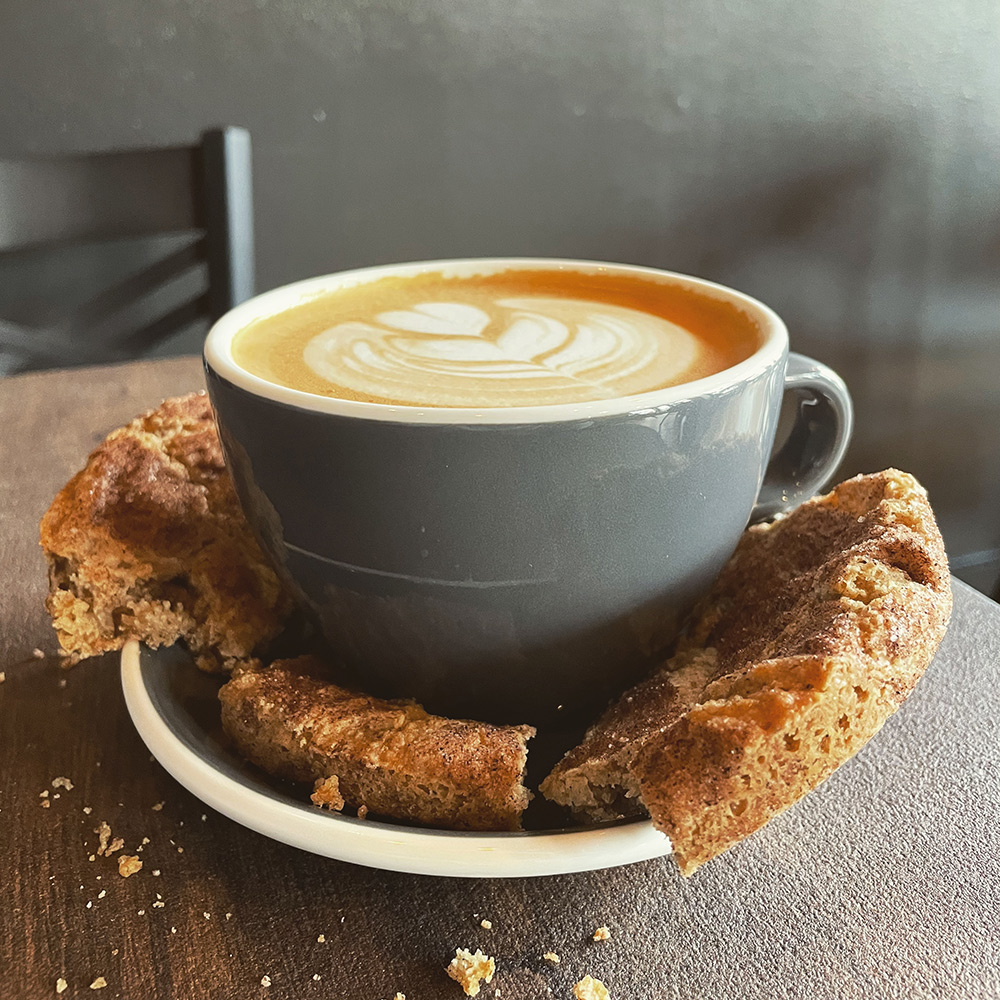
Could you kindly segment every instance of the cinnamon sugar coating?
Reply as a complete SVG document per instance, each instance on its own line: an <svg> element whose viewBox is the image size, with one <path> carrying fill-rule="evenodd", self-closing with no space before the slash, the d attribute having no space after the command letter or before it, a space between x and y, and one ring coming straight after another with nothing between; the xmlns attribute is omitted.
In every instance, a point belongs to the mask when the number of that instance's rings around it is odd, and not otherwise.
<svg viewBox="0 0 1000 1000"><path fill-rule="evenodd" d="M953 604L944 546L924 490L911 475L893 470L854 478L771 523L750 527L710 592L696 610L676 655L651 677L623 695L541 784L542 793L587 818L601 820L646 810L671 841L682 872L687 874L755 831L815 787L864 746L905 699L930 662L944 634Z"/></svg>
<svg viewBox="0 0 1000 1000"><path fill-rule="evenodd" d="M238 669L220 691L224 729L242 755L271 774L297 782L321 783L335 775L338 797L347 805L382 815L433 826L466 830L515 830L531 797L521 782L527 756L526 742L536 732L530 726L502 726L430 715L414 702L385 700L347 690L325 679L325 666L315 657L305 656L264 667L254 662Z"/></svg>

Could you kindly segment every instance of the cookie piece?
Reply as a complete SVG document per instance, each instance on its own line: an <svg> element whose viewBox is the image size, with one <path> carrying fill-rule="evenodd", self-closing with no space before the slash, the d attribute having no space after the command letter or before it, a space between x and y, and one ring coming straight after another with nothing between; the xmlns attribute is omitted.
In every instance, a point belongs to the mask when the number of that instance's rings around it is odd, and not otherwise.
<svg viewBox="0 0 1000 1000"><path fill-rule="evenodd" d="M531 796L521 783L527 756L526 742L536 733L531 726L503 726L431 716L414 702L383 700L344 689L325 679L326 666L315 657L305 656L264 667L254 661L238 668L220 691L223 728L241 755L273 776L329 789L328 779L335 776L337 796L344 804L389 817L457 830L516 830Z"/></svg>
<svg viewBox="0 0 1000 1000"><path fill-rule="evenodd" d="M165 401L157 408L110 434L57 496L40 523L41 542L49 565L50 592L46 602L61 644L71 661L117 649L133 637L155 647L184 639L202 669L225 670L278 634L291 609L291 600L250 532L227 473L207 394L197 393Z"/></svg>
<svg viewBox="0 0 1000 1000"><path fill-rule="evenodd" d="M944 546L925 493L913 477L893 469L854 478L771 523L750 527L705 600L695 611L677 654L650 678L622 696L541 784L542 794L590 820L605 820L645 809L671 841L678 864L685 875L749 835L815 787L864 746L905 699L930 662L944 634L953 603Z"/></svg>

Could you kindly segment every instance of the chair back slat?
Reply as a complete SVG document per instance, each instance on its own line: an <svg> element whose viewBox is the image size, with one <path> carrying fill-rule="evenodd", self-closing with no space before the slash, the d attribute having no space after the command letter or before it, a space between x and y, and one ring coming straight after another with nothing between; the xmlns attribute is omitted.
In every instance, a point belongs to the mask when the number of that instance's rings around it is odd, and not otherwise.
<svg viewBox="0 0 1000 1000"><path fill-rule="evenodd" d="M110 339L109 327L121 325L129 319L121 315L135 309L141 301L156 292L169 282L184 275L193 268L203 264L206 256L205 239L201 237L106 289L73 310L72 314L50 325L52 331L62 337L87 336L102 340Z"/></svg>
<svg viewBox="0 0 1000 1000"><path fill-rule="evenodd" d="M0 161L0 254L71 244L95 244L113 240L190 232L199 234L186 245L106 288L64 315L31 324L0 321L0 374L34 368L138 356L200 319L211 321L254 294L254 257L250 135L245 129L229 127L204 133L198 146Z"/></svg>
<svg viewBox="0 0 1000 1000"><path fill-rule="evenodd" d="M208 305L207 292L176 307L169 312L126 337L119 344L119 353L124 357L133 357L206 317Z"/></svg>
<svg viewBox="0 0 1000 1000"><path fill-rule="evenodd" d="M46 245L107 240L198 229L203 224L192 192L198 167L195 149L186 148L12 161L0 160L0 253Z"/></svg>

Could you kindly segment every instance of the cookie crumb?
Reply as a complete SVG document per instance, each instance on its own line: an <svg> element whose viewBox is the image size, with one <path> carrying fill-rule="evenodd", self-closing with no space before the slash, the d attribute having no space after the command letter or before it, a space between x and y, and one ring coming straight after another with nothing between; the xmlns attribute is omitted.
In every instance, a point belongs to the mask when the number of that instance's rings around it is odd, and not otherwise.
<svg viewBox="0 0 1000 1000"><path fill-rule="evenodd" d="M84 806L82 810L85 815L90 815L92 812L92 807L88 806Z"/></svg>
<svg viewBox="0 0 1000 1000"><path fill-rule="evenodd" d="M53 779L51 783L52 788L62 788L70 792L75 786L69 778L60 776Z"/></svg>
<svg viewBox="0 0 1000 1000"><path fill-rule="evenodd" d="M47 798L40 801L40 806L43 808L51 808L51 801Z"/></svg>
<svg viewBox="0 0 1000 1000"><path fill-rule="evenodd" d="M561 960L559 955L554 952L550 951L543 954L543 959L552 963L553 964L559 964Z"/></svg>
<svg viewBox="0 0 1000 1000"><path fill-rule="evenodd" d="M165 801L160 801L152 806L152 811L161 811L165 805Z"/></svg>
<svg viewBox="0 0 1000 1000"><path fill-rule="evenodd" d="M265 987L271 987L271 980L269 976L265 974L261 979L261 985Z"/></svg>
<svg viewBox="0 0 1000 1000"><path fill-rule="evenodd" d="M595 942L600 941L605 941L611 939L611 932L607 926L600 926L595 931L593 935L593 939Z"/></svg>
<svg viewBox="0 0 1000 1000"><path fill-rule="evenodd" d="M610 995L605 985L599 980L593 979L589 974L584 977L573 986L573 993L576 1000L610 1000Z"/></svg>
<svg viewBox="0 0 1000 1000"><path fill-rule="evenodd" d="M357 818L363 820L367 817L369 811L366 805L363 804L357 808Z"/></svg>
<svg viewBox="0 0 1000 1000"><path fill-rule="evenodd" d="M397 992L395 995L394 1000L406 1000L405 994L401 992Z"/></svg>
<svg viewBox="0 0 1000 1000"><path fill-rule="evenodd" d="M161 870L157 869L152 871L152 875L156 877L160 876L161 872Z"/></svg>
<svg viewBox="0 0 1000 1000"><path fill-rule="evenodd" d="M33 649L31 654L32 658L39 660L45 659L45 653L41 649L37 647Z"/></svg>
<svg viewBox="0 0 1000 1000"><path fill-rule="evenodd" d="M230 912L226 912L225 914L225 918L227 921L231 919L232 915L232 913Z"/></svg>
<svg viewBox="0 0 1000 1000"><path fill-rule="evenodd" d="M107 822L102 820L98 828L93 829L99 836L99 846L96 853L102 856L105 854L111 835L111 829Z"/></svg>
<svg viewBox="0 0 1000 1000"><path fill-rule="evenodd" d="M60 977L56 980L55 989L56 993L60 994L65 991L69 987L67 982L64 978Z"/></svg>
<svg viewBox="0 0 1000 1000"><path fill-rule="evenodd" d="M321 979L321 975L317 973L312 976L313 981L320 981Z"/></svg>
<svg viewBox="0 0 1000 1000"><path fill-rule="evenodd" d="M137 856L121 855L118 860L119 874L123 877L128 877L138 872L143 866L142 862Z"/></svg>
<svg viewBox="0 0 1000 1000"><path fill-rule="evenodd" d="M318 779L315 784L313 793L311 794L310 799L314 805L334 811L341 811L345 805L345 801L339 791L339 779L335 774L324 779Z"/></svg>
<svg viewBox="0 0 1000 1000"><path fill-rule="evenodd" d="M89 989L94 990L104 988L107 986L106 980L103 976L99 976L90 984Z"/></svg>
<svg viewBox="0 0 1000 1000"><path fill-rule="evenodd" d="M0 683L1 683L5 682L6 678L6 673L2 671L0 671Z"/></svg>
<svg viewBox="0 0 1000 1000"><path fill-rule="evenodd" d="M455 957L446 969L447 974L460 985L467 996L476 996L480 991L480 985L482 981L490 983L495 972L495 962L493 958L486 956L479 948L474 954L466 949L456 949Z"/></svg>
<svg viewBox="0 0 1000 1000"><path fill-rule="evenodd" d="M102 889L97 898L100 899L104 898L106 894L106 889Z"/></svg>
<svg viewBox="0 0 1000 1000"><path fill-rule="evenodd" d="M326 939L324 934L319 934L317 938L317 943L325 943Z"/></svg>
<svg viewBox="0 0 1000 1000"><path fill-rule="evenodd" d="M210 919L211 915L209 911L204 911L202 916L206 919Z"/></svg>
<svg viewBox="0 0 1000 1000"><path fill-rule="evenodd" d="M481 927L486 930L491 930L493 926L491 921L487 919L483 919L480 923Z"/></svg>
<svg viewBox="0 0 1000 1000"><path fill-rule="evenodd" d="M153 908L164 908L165 904L162 900L158 900L153 903Z"/></svg>

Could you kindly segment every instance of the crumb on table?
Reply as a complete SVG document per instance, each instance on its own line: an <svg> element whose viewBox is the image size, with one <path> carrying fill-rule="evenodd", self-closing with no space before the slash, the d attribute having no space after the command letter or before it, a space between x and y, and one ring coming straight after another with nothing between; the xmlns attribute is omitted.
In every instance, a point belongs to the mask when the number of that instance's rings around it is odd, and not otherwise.
<svg viewBox="0 0 1000 1000"><path fill-rule="evenodd" d="M543 959L552 963L553 964L559 964L561 960L559 955L553 951L549 951L543 954Z"/></svg>
<svg viewBox="0 0 1000 1000"><path fill-rule="evenodd" d="M594 979L589 975L587 975L573 986L573 993L576 1000L610 1000L610 995L605 985L599 980Z"/></svg>
<svg viewBox="0 0 1000 1000"><path fill-rule="evenodd" d="M137 856L122 855L118 858L119 874L123 877L127 877L140 871L143 866L142 862Z"/></svg>
<svg viewBox="0 0 1000 1000"><path fill-rule="evenodd" d="M108 823L102 820L97 828L93 831L99 835L99 846L96 853L102 856L105 854L111 835L111 829Z"/></svg>
<svg viewBox="0 0 1000 1000"><path fill-rule="evenodd" d="M593 939L595 942L600 941L605 941L611 939L611 932L607 926L600 926L595 931L593 935Z"/></svg>
<svg viewBox="0 0 1000 1000"><path fill-rule="evenodd" d="M466 949L456 949L455 956L446 969L448 975L460 985L467 996L475 996L479 994L481 981L490 983L495 972L495 962L493 958L485 955L479 948L474 954Z"/></svg>

